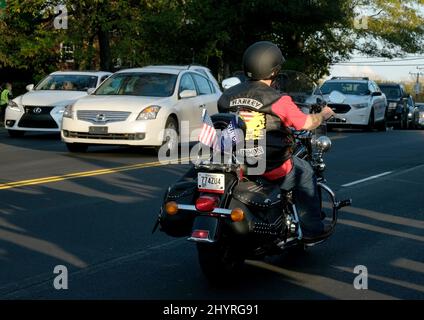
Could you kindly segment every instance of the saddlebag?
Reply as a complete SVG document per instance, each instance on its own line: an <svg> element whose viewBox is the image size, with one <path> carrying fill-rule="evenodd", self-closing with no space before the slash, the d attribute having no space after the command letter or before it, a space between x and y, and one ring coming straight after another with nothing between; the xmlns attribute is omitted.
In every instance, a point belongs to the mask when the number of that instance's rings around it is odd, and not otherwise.
<svg viewBox="0 0 424 320"><path fill-rule="evenodd" d="M283 209L281 191L278 184L273 184L262 178L258 177L253 180L248 180L240 182L235 188L233 192L233 196L230 204L230 208L240 207L247 213L246 216L249 226L249 232L264 235L274 235L282 233L283 219Z"/></svg>
<svg viewBox="0 0 424 320"><path fill-rule="evenodd" d="M166 193L163 204L160 211L159 220L160 230L166 233L167 235L175 237L185 237L191 235L194 218L193 212L181 209L174 215L168 215L164 210L164 204L170 201L175 201L180 205L184 204L189 205L193 205L197 194L197 185L196 181L191 181L189 182L179 182L171 186Z"/></svg>

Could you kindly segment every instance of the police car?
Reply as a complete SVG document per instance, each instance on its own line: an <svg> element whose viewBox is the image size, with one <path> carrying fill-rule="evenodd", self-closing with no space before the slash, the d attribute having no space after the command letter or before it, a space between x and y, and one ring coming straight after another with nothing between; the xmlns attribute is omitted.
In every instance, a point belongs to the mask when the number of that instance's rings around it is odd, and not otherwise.
<svg viewBox="0 0 424 320"><path fill-rule="evenodd" d="M328 103L328 106L341 118L346 119L346 122L342 122L336 118L334 118L328 121L328 127L355 127L369 130L376 129L386 131L386 115L387 101L386 97L381 91L378 85L373 81L368 78L344 77L335 77L326 81L320 88L324 98L328 101L329 94L334 91L338 91L345 95L345 100L341 103Z"/></svg>

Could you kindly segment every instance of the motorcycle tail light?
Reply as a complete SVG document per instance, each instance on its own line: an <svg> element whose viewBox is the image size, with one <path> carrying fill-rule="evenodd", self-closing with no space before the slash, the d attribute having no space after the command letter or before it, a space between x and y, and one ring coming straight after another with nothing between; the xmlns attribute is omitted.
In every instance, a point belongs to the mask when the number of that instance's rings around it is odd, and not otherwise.
<svg viewBox="0 0 424 320"><path fill-rule="evenodd" d="M208 239L209 237L209 231L207 230L194 230L192 233L191 237L197 239Z"/></svg>
<svg viewBox="0 0 424 320"><path fill-rule="evenodd" d="M178 204L174 201L170 201L165 204L165 212L169 215L175 215L178 211Z"/></svg>
<svg viewBox="0 0 424 320"><path fill-rule="evenodd" d="M196 201L195 206L198 211L205 212L210 212L214 210L217 206L219 201L219 198L218 197L210 196L200 196Z"/></svg>
<svg viewBox="0 0 424 320"><path fill-rule="evenodd" d="M240 221L244 220L245 217L244 212L242 209L238 208L234 208L231 212L231 217L232 221L236 222L240 222Z"/></svg>

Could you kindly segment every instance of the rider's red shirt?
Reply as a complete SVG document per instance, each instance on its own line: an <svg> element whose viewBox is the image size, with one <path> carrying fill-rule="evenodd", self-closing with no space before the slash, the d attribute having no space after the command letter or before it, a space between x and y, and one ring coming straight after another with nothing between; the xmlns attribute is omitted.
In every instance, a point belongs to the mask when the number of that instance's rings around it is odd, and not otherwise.
<svg viewBox="0 0 424 320"><path fill-rule="evenodd" d="M282 96L278 101L273 104L272 109L273 112L280 117L281 120L286 126L295 128L296 130L300 130L304 127L307 117L296 105L293 101L290 96ZM290 159L283 163L280 167L264 173L264 177L270 180L275 180L283 177L291 171L293 167L292 160Z"/></svg>

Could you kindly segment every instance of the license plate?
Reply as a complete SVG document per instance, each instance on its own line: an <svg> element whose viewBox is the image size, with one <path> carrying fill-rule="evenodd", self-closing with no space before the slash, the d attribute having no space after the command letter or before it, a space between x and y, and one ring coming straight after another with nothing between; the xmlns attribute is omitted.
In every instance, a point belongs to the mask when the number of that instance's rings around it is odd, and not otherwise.
<svg viewBox="0 0 424 320"><path fill-rule="evenodd" d="M216 193L224 193L225 189L225 174L207 173L199 172L198 175L198 189L201 191Z"/></svg>
<svg viewBox="0 0 424 320"><path fill-rule="evenodd" d="M89 127L89 133L92 134L107 134L108 132L108 127L106 126L93 126Z"/></svg>

